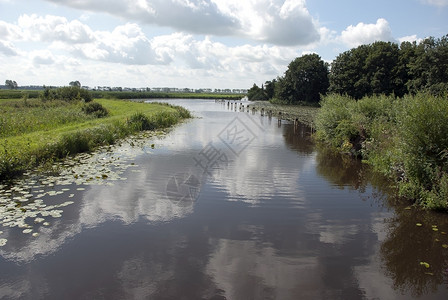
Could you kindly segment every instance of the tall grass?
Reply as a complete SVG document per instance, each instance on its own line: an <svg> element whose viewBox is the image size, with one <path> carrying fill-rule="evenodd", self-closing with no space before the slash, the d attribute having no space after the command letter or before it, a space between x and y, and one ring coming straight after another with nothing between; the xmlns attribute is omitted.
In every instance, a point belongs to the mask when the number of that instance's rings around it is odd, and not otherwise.
<svg viewBox="0 0 448 300"><path fill-rule="evenodd" d="M0 146L0 181L16 176L27 170L40 164L67 156L82 152L90 151L101 145L110 145L122 138L142 130L149 130L163 128L173 125L182 119L191 117L189 112L182 108L168 105L139 103L116 100L108 100L102 99L96 101L85 104L81 102L45 101L36 100L25 105L18 100L2 102L0 106L2 110L0 116L6 130L2 130L2 138ZM20 123L14 120L20 118Z"/></svg>
<svg viewBox="0 0 448 300"><path fill-rule="evenodd" d="M82 103L71 103L59 100L45 101L37 99L29 99L25 100L12 100L0 102L0 137L14 136L31 132L42 130L48 130L66 124L85 121L95 119L95 115L84 112Z"/></svg>
<svg viewBox="0 0 448 300"><path fill-rule="evenodd" d="M377 96L367 97L357 101L346 96L332 95L326 96L321 103L322 107L316 118L317 133L316 138L340 151L347 152L360 157L394 180L398 188L399 195L414 201L426 208L438 210L448 210L448 99L424 93L420 93L414 96L407 96L401 99L390 96Z"/></svg>

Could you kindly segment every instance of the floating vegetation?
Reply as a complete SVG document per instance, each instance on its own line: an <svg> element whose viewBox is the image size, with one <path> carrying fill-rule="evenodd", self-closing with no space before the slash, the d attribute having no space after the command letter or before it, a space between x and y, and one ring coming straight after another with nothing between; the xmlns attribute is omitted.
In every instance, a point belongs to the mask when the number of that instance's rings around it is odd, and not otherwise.
<svg viewBox="0 0 448 300"><path fill-rule="evenodd" d="M137 155L148 154L145 150L151 146L148 133L142 133L141 135L132 137L122 141L120 146L105 146L92 153L83 153L53 164L60 174L42 175L38 170L27 172L23 178L16 180L10 185L0 185L0 225L7 228L20 228L22 233L31 234L34 238L39 235L38 231L41 226L49 227L51 218L62 218L64 208L75 203L74 201L65 201L70 198L74 198L77 193L82 193L87 190L89 185L113 185L115 181L127 180L123 174L130 169L134 170L139 167L134 161ZM7 240L0 238L0 246L4 246ZM62 201L55 205L54 201ZM151 137L159 134L154 132Z"/></svg>

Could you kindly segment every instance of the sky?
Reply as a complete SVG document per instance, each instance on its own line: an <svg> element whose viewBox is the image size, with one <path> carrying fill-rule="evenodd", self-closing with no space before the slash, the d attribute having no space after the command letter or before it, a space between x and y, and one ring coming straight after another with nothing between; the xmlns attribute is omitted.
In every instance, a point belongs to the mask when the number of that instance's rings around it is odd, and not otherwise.
<svg viewBox="0 0 448 300"><path fill-rule="evenodd" d="M292 60L305 54L316 53L329 63L339 54L352 48L377 41L389 41L399 43L403 41L419 41L430 36L438 38L448 34L448 0L264 0L0 0L0 85L7 80L14 80L20 85L67 85L72 81L79 80L83 86L158 87L233 89L246 89L283 75Z"/></svg>

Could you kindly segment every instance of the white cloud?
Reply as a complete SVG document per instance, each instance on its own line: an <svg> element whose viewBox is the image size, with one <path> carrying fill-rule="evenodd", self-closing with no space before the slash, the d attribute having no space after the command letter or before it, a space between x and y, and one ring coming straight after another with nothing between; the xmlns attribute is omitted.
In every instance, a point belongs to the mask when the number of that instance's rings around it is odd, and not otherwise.
<svg viewBox="0 0 448 300"><path fill-rule="evenodd" d="M108 30L94 30L79 20L69 20L63 17L50 15L43 16L33 15L21 15L15 23L0 22L0 35L4 38L0 43L0 59L3 55L4 66L20 65L22 68L14 68L14 76L32 84L37 83L32 68L38 67L48 72L44 83L55 80L54 84L64 84L68 76L78 76L87 83L93 81L90 85L100 83L122 85L123 79L132 80L132 84L147 86L148 72L157 82L167 78L183 82L186 86L195 87L199 84L208 86L225 88L226 84L240 88L252 85L255 82L261 83L281 75L288 63L298 55L297 49L287 47L264 44L260 45L242 45L232 46L216 41L210 36L203 37L181 32L158 36L151 38L147 37L141 26L135 23L127 23ZM73 67L67 63L70 58L77 61L77 68ZM7 61L10 56L16 57L14 61ZM99 68L105 72L97 72L99 64L104 64ZM197 78L203 78L200 83L197 82ZM123 65L133 66L123 69ZM51 72L50 67L58 69ZM122 72L128 72L125 77Z"/></svg>
<svg viewBox="0 0 448 300"><path fill-rule="evenodd" d="M11 41L12 40L16 40L21 39L22 35L20 27L13 24L8 23L1 20L0 21L0 38L5 41L7 40Z"/></svg>
<svg viewBox="0 0 448 300"><path fill-rule="evenodd" d="M150 24L172 28L178 31L210 35L237 36L257 41L266 42L279 45L306 45L319 40L319 30L316 23L307 10L305 0L263 0L259 1L223 0L213 0L209 1L199 0L140 0L136 2L131 0L110 2L105 0L64 1L46 0L53 2L81 9L86 11L105 12L125 19L129 21Z"/></svg>
<svg viewBox="0 0 448 300"><path fill-rule="evenodd" d="M139 26L135 24L128 23L128 24L116 27L112 32L104 31L98 31L94 33L94 41L86 45L76 45L74 48L76 53L82 57L94 60L105 61L117 63L121 63L134 65L143 64L155 64L160 63L153 50L150 42L146 37Z"/></svg>
<svg viewBox="0 0 448 300"><path fill-rule="evenodd" d="M34 66L38 67L41 65L51 65L55 63L55 59L53 55L50 51L46 50L41 50L43 51L36 51L30 55L33 57L32 59Z"/></svg>
<svg viewBox="0 0 448 300"><path fill-rule="evenodd" d="M279 0L245 1L235 0L213 0L221 11L226 15L237 20L240 25L238 34L256 40L281 45L305 45L319 40L319 32L314 21L307 10L305 1Z"/></svg>
<svg viewBox="0 0 448 300"><path fill-rule="evenodd" d="M92 30L86 25L77 20L69 21L64 17L48 15L41 17L34 14L30 15L26 15L19 16L18 25L27 35L27 39L34 41L42 41L46 42L61 41L69 43L84 43L91 42L93 38Z"/></svg>
<svg viewBox="0 0 448 300"><path fill-rule="evenodd" d="M399 43L401 44L401 43L406 41L409 42L415 42L419 43L423 40L422 39L417 37L417 35L412 35L410 36L406 36L399 38L398 39Z"/></svg>
<svg viewBox="0 0 448 300"><path fill-rule="evenodd" d="M6 42L0 41L0 54L3 54L7 56L14 56L18 54L17 50L15 48L10 42Z"/></svg>
<svg viewBox="0 0 448 300"><path fill-rule="evenodd" d="M448 0L423 0L425 4L426 3L430 5L441 7L448 6Z"/></svg>
<svg viewBox="0 0 448 300"><path fill-rule="evenodd" d="M388 21L381 18L377 20L376 24L371 24L359 23L355 26L351 25L346 28L341 34L340 39L343 43L350 47L356 47L363 44L367 44L372 43L376 41L393 41L392 34Z"/></svg>

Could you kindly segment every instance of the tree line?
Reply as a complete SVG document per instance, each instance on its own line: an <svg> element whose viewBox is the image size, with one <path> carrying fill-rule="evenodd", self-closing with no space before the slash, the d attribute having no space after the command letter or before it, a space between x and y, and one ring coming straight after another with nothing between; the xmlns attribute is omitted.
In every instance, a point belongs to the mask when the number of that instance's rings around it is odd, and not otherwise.
<svg viewBox="0 0 448 300"><path fill-rule="evenodd" d="M355 99L360 99L366 96L378 95L382 94L402 97L407 94L415 94L419 91L425 90L436 95L442 95L448 93L448 34L440 38L429 37L420 42L402 42L400 45L396 43L379 41L366 45L362 45L339 54L331 64L324 62L318 54L307 54L293 60L289 65L284 75L270 81L266 81L260 88L255 84L248 91L248 100L269 100L280 103L295 104L302 102L311 103L318 103L322 94L333 93L350 96Z"/></svg>

